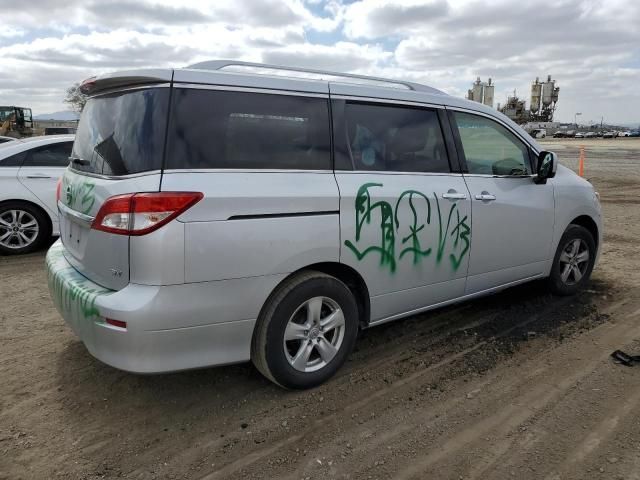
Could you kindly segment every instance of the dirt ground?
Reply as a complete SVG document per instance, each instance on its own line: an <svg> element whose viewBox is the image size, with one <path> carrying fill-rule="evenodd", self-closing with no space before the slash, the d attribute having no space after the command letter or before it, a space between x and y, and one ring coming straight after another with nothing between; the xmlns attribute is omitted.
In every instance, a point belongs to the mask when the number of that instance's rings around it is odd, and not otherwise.
<svg viewBox="0 0 640 480"><path fill-rule="evenodd" d="M21 479L175 478L204 479L387 479L640 479L640 366L630 368L615 364L608 356L617 347L640 354L640 258L637 251L640 228L640 139L578 140L548 140L544 144L568 166L576 170L579 144L586 146L586 175L601 193L606 231L602 255L589 289L574 298L553 297L538 283L521 286L490 297L403 320L363 332L353 355L337 377L318 389L302 392L286 392L264 380L250 364L157 376L138 376L117 371L93 359L57 314L48 295L43 264L44 252L22 257L0 257L0 478Z"/></svg>

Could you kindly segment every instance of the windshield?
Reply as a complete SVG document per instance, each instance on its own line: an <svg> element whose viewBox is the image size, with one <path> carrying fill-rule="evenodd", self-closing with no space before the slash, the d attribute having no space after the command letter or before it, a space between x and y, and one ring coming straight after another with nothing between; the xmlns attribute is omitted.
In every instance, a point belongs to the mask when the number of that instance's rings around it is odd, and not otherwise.
<svg viewBox="0 0 640 480"><path fill-rule="evenodd" d="M71 165L72 169L113 176L118 176L161 169L166 125L169 93L169 88L152 88L104 95L88 99L81 116L71 156L75 160Z"/></svg>
<svg viewBox="0 0 640 480"><path fill-rule="evenodd" d="M8 107L0 106L0 121L4 121L6 120L15 113L15 108L13 107Z"/></svg>

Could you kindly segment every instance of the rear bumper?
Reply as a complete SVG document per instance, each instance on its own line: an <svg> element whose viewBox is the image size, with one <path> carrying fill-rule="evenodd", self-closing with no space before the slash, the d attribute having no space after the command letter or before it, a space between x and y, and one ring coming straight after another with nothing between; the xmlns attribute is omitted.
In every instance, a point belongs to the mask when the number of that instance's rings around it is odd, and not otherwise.
<svg viewBox="0 0 640 480"><path fill-rule="evenodd" d="M130 284L118 291L109 290L87 279L69 264L64 255L64 246L58 240L48 252L46 260L49 288L57 310L83 342L90 353L102 362L122 370L139 373L156 373L243 362L250 359L250 346L255 322L261 307L270 292L281 279L277 276L166 286ZM105 317L126 322L127 328L116 327L105 323Z"/></svg>

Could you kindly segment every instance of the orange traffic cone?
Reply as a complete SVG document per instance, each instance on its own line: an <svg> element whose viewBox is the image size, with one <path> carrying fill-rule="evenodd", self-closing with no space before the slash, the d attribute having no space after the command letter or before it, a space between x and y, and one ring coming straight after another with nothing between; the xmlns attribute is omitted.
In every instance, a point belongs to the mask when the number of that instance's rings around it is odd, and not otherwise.
<svg viewBox="0 0 640 480"><path fill-rule="evenodd" d="M579 176L584 177L584 169L585 153L584 146L580 146L579 166Z"/></svg>

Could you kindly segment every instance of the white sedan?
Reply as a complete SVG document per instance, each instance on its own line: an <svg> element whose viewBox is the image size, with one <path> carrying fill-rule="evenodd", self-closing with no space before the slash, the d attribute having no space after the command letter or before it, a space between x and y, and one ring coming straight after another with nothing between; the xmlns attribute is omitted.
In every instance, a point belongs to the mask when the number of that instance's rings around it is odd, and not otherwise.
<svg viewBox="0 0 640 480"><path fill-rule="evenodd" d="M56 203L56 184L68 164L75 135L34 137L4 143L0 149L0 254L17 254L30 252L38 248L50 237L59 235L58 213Z"/></svg>

